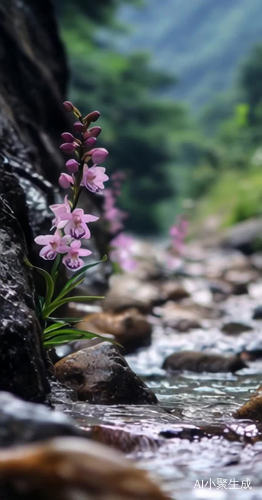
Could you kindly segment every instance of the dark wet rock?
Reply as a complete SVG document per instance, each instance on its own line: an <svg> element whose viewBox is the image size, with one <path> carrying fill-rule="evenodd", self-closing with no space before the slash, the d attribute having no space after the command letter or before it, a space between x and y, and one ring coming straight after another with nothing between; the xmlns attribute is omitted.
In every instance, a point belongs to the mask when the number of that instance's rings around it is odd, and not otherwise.
<svg viewBox="0 0 262 500"><path fill-rule="evenodd" d="M59 361L55 366L55 372L56 376L60 382L76 390L80 400L86 400L91 403L100 404L156 404L157 400L155 395L135 373L130 368L124 357L120 353L119 349L111 344L103 343L102 344L81 350L66 357Z"/></svg>
<svg viewBox="0 0 262 500"><path fill-rule="evenodd" d="M240 355L242 360L245 362L246 361L254 361L262 358L262 349L251 349L253 350L248 350L242 351Z"/></svg>
<svg viewBox="0 0 262 500"><path fill-rule="evenodd" d="M260 422L262 422L262 387L260 387L255 394L251 396L250 400L247 402L235 412L234 417L240 419L245 419L256 420Z"/></svg>
<svg viewBox="0 0 262 500"><path fill-rule="evenodd" d="M166 300L179 301L186 298L190 297L190 293L189 292L183 284L176 280L170 280L163 283L160 288L160 292L164 299Z"/></svg>
<svg viewBox="0 0 262 500"><path fill-rule="evenodd" d="M26 402L6 392L0 392L0 447L22 444L52 437L66 435L80 435L80 433L72 421L60 412L54 411L44 405Z"/></svg>
<svg viewBox="0 0 262 500"><path fill-rule="evenodd" d="M246 271L236 270L230 270L226 273L225 274L224 278L232 287L232 294L237 295L243 295L248 293L248 288L250 284L251 283L255 281L258 277L258 276L257 272L251 269Z"/></svg>
<svg viewBox="0 0 262 500"><path fill-rule="evenodd" d="M24 236L18 219L3 195L0 199L0 249L1 255L0 270L1 274L0 293L0 340L1 344L0 357L0 390L10 391L26 399L38 401L44 400L49 389L45 372L44 357L40 342L40 327L36 317L33 296L34 289L30 273L23 261L27 251ZM24 200L22 191L19 187L15 178L7 173L3 173L0 182L0 192L6 191L11 202L11 198L16 204L16 210L21 210L20 215L27 213L22 211Z"/></svg>
<svg viewBox="0 0 262 500"><path fill-rule="evenodd" d="M40 328L36 319L33 296L34 288L30 271L23 263L24 256L33 249L33 235L49 229L48 204L54 200L54 190L52 183L57 180L59 168L63 164L62 157L57 151L57 137L68 121L61 105L67 77L67 72L63 49L58 37L53 10L51 3L4 0L0 4L0 44L1 48L0 67L0 166L1 170L0 191L0 246L1 258L0 271L1 275L0 294L0 389L10 391L29 400L44 400L49 389L46 378L43 353L40 344Z"/></svg>
<svg viewBox="0 0 262 500"><path fill-rule="evenodd" d="M252 318L258 320L262 319L262 305L260 305L256 307L253 312Z"/></svg>
<svg viewBox="0 0 262 500"><path fill-rule="evenodd" d="M174 425L170 428L164 430L159 433L159 437L166 439L176 439L174 438L185 439L191 441L195 441L204 438L212 439L217 437L226 439L227 441L236 442L254 443L262 438L261 429L253 425L236 425L232 424L226 425L223 423L198 425L194 425L183 423ZM238 458L237 460L233 463L238 463Z"/></svg>
<svg viewBox="0 0 262 500"><path fill-rule="evenodd" d="M89 436L93 439L99 442L113 447L125 453L142 452L152 451L152 450L156 451L159 447L160 441L149 436L144 433L140 433L136 430L133 431L116 426L100 425L95 425L90 428Z"/></svg>
<svg viewBox="0 0 262 500"><path fill-rule="evenodd" d="M207 354L202 352L190 351L184 351L171 354L171 355L166 358L163 364L163 368L169 371L176 371L187 370L195 372L235 372L247 366L241 359L239 355L227 357L221 355L211 354Z"/></svg>
<svg viewBox="0 0 262 500"><path fill-rule="evenodd" d="M143 312L148 312L152 309L153 305L159 302L161 298L159 296L159 288L155 283L141 281L137 278L130 275L123 274L125 275L114 275L110 278L109 287L109 291L103 305L105 310L119 311L132 308L136 308Z"/></svg>
<svg viewBox="0 0 262 500"><path fill-rule="evenodd" d="M251 331L252 329L253 328L249 325L241 322L234 321L230 321L223 324L222 328L223 333L230 335L235 335L240 334L246 331Z"/></svg>
<svg viewBox="0 0 262 500"><path fill-rule="evenodd" d="M262 231L262 218L254 218L240 223L227 230L225 237L223 238L222 245L226 248L235 249L239 250L245 254L249 255L256 251L257 242L259 241L259 236Z"/></svg>
<svg viewBox="0 0 262 500"><path fill-rule="evenodd" d="M126 352L130 352L139 347L150 345L151 334L152 328L146 317L141 314L137 309L129 309L119 313L104 312L92 314L87 316L78 324L78 328L101 334L109 333L113 335L117 341L119 343L124 347Z"/></svg>
<svg viewBox="0 0 262 500"><path fill-rule="evenodd" d="M144 471L138 469L121 454L101 444L79 438L64 438L51 439L47 442L21 446L0 452L0 488L11 493L7 499L24 500L32 500L36 498L43 500L49 498L53 500L76 500L80 499L105 500L167 500L168 498L160 489L147 475Z"/></svg>

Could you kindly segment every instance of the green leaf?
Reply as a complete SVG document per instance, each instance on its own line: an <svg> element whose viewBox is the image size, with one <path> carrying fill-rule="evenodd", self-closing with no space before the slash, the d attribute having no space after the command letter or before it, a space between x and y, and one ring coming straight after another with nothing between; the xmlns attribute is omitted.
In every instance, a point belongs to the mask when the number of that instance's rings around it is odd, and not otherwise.
<svg viewBox="0 0 262 500"><path fill-rule="evenodd" d="M76 272L72 278L68 280L68 281L61 291L57 297L57 298L61 298L68 294L70 290L71 290L79 284L75 284L85 273L87 270L93 267L106 261L107 260L107 256L105 255L101 260L87 265L83 267L78 271Z"/></svg>
<svg viewBox="0 0 262 500"><path fill-rule="evenodd" d="M64 322L68 324L76 323L80 322L84 320L84 318L67 317L63 318L58 318L50 317L49 315L48 320L55 322L63 321Z"/></svg>
<svg viewBox="0 0 262 500"><path fill-rule="evenodd" d="M43 313L43 317L46 318L54 311L63 305L70 302L79 302L81 303L93 300L103 299L105 297L101 296L72 296L61 299L53 301L48 307L44 308Z"/></svg>
<svg viewBox="0 0 262 500"><path fill-rule="evenodd" d="M45 335L50 332L52 332L59 329L63 326L69 325L70 324L64 321L59 321L55 323L54 323L43 330L43 335Z"/></svg>
<svg viewBox="0 0 262 500"><path fill-rule="evenodd" d="M56 298L56 300L61 299L66 295L67 295L78 286L82 284L85 278L83 278L85 277L81 278L77 281L71 284L66 291L63 292L61 291Z"/></svg>
<svg viewBox="0 0 262 500"><path fill-rule="evenodd" d="M27 258L23 258L26 265L35 270L45 279L46 290L45 301L44 307L50 303L52 299L54 291L54 283L53 279L49 273L45 270L43 269L33 265Z"/></svg>
<svg viewBox="0 0 262 500"><path fill-rule="evenodd" d="M54 345L59 344L67 342L78 339L84 339L99 338L105 341L110 342L116 344L116 342L110 339L96 333L91 332L72 328L63 328L50 333L44 336L44 346L46 347L48 343Z"/></svg>

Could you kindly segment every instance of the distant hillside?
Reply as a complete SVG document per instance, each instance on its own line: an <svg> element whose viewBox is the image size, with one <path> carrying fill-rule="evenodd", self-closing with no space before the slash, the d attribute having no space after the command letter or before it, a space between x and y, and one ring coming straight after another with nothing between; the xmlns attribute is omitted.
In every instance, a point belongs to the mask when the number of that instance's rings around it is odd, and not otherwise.
<svg viewBox="0 0 262 500"><path fill-rule="evenodd" d="M212 99L217 92L222 92L228 89L233 82L236 69L241 62L247 55L252 46L262 40L262 0L144 0L142 7L123 6L119 12L119 19L130 25L130 34L118 36L117 42L121 50L128 51L141 50L151 52L153 62L178 77L179 82L171 91L171 95L177 98L185 100L198 107Z"/></svg>

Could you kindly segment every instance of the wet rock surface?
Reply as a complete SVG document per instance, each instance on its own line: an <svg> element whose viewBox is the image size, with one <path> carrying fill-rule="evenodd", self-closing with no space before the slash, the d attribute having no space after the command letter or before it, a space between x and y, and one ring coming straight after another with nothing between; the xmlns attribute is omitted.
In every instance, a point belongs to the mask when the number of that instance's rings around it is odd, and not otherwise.
<svg viewBox="0 0 262 500"><path fill-rule="evenodd" d="M0 291L0 389L7 390L30 400L44 400L49 389L46 377L43 354L40 347L40 329L36 319L33 296L34 288L30 271L24 264L23 259L29 252L32 259L33 236L49 228L48 204L54 200L54 190L51 183L57 178L62 159L57 152L57 138L67 122L61 103L67 77L67 72L63 50L58 37L51 3L34 2L3 0L0 6L0 43L1 47L0 70L0 164L1 170L0 193L0 247L1 257L0 270L1 274Z"/></svg>
<svg viewBox="0 0 262 500"><path fill-rule="evenodd" d="M224 372L231 372L233 373L247 366L239 356L235 355L226 357L226 356L207 354L201 352L189 351L185 351L180 353L174 353L166 358L162 367L168 371L175 371L188 370L194 372L211 372L215 373Z"/></svg>
<svg viewBox="0 0 262 500"><path fill-rule="evenodd" d="M24 401L6 392L0 392L0 448L15 445L37 441L63 435L72 436L79 436L81 433L71 420L61 412L53 411L49 408L41 404L35 404Z"/></svg>
<svg viewBox="0 0 262 500"><path fill-rule="evenodd" d="M4 451L0 451L0 493L5 494L1 498L30 499L37 498L45 500L50 497L54 500L76 500L83 498L93 500L133 500L137 499L146 500L168 500L168 496L163 494L158 486L149 479L145 472L136 468L120 454L95 442L77 438L58 438L42 443L18 447Z"/></svg>
<svg viewBox="0 0 262 500"><path fill-rule="evenodd" d="M233 478L241 484L250 479L252 488L240 492L244 499L259 498L262 493L262 471L261 467L262 435L261 421L250 416L237 418L236 412L247 402L261 384L262 368L260 356L262 349L261 320L255 318L253 312L261 304L262 290L260 271L254 265L251 258L238 252L199 247L193 243L189 249L190 259L184 263L183 276L161 276L152 278L152 269L144 284L158 290L158 296L141 308L152 326L152 339L150 345L128 354L126 358L131 367L155 393L159 401L158 405L97 404L66 400L57 389L53 394L54 405L71 415L79 426L85 429L93 439L118 449L138 461L150 471L154 478L162 478L171 497L177 500L186 500L196 497L195 481L211 477L215 485L217 476L229 482ZM186 369L168 372L162 368L164 360L173 354L184 356L185 351L193 351L203 360L212 355L212 372L206 363L195 361L198 371L193 371L192 358ZM239 500L239 490L228 489L223 491L223 500ZM205 491L205 498L213 500L216 487ZM223 331L223 325L233 325L234 334ZM140 286L139 276L135 276L131 280ZM218 371L222 367L233 371ZM234 361L240 369L235 372ZM217 364L213 372L215 359ZM187 293L181 292L182 287Z"/></svg>
<svg viewBox="0 0 262 500"><path fill-rule="evenodd" d="M145 346L150 344L150 342L152 327L148 320L138 310L133 308L134 309L129 309L117 314L117 313L104 312L92 314L87 316L78 324L78 328L80 329L102 334L108 333L113 335L116 341L122 345L127 353L139 347Z"/></svg>
<svg viewBox="0 0 262 500"><path fill-rule="evenodd" d="M103 343L76 352L64 358L55 364L55 373L58 380L62 383L76 390L80 400L86 400L92 403L101 404L156 404L157 400L155 395L135 373L131 369L117 347L111 344Z"/></svg>

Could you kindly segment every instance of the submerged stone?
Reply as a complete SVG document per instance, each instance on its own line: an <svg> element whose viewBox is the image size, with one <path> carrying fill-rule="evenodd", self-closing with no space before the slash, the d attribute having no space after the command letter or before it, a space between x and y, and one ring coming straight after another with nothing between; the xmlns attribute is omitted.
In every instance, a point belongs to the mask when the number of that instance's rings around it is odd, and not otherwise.
<svg viewBox="0 0 262 500"><path fill-rule="evenodd" d="M249 401L247 402L235 412L234 416L237 418L242 419L247 419L256 420L262 422L262 387L260 387L257 392L253 395L251 397Z"/></svg>
<svg viewBox="0 0 262 500"><path fill-rule="evenodd" d="M163 368L169 371L176 371L187 370L195 372L234 372L247 366L238 355L227 357L221 355L192 351L185 351L172 354L166 358L163 364Z"/></svg>
<svg viewBox="0 0 262 500"><path fill-rule="evenodd" d="M76 352L64 358L55 364L55 372L56 376L60 382L76 390L80 400L86 400L91 403L102 404L156 404L157 400L156 396L136 374L131 369L117 347L108 343L103 343Z"/></svg>

